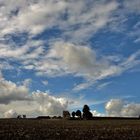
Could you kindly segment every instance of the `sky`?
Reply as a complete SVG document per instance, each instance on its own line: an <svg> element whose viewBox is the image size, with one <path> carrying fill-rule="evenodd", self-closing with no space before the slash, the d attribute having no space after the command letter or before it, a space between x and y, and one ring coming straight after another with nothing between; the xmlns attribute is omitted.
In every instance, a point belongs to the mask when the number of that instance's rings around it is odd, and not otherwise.
<svg viewBox="0 0 140 140"><path fill-rule="evenodd" d="M121 116L136 117L140 115L140 57L140 0L86 0L11 0L0 0L0 117L14 117L18 114L25 114L29 117L35 117L41 115L62 115L63 110L75 111L78 109L82 110L83 104L88 104L94 116Z"/></svg>

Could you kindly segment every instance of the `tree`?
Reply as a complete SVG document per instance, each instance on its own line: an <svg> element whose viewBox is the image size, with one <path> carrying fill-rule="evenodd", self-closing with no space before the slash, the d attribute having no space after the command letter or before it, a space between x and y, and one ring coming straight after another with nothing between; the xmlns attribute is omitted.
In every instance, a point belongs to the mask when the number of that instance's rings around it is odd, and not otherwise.
<svg viewBox="0 0 140 140"><path fill-rule="evenodd" d="M90 109L88 105L84 105L83 109L83 113L86 113L90 111Z"/></svg>
<svg viewBox="0 0 140 140"><path fill-rule="evenodd" d="M71 115L72 115L73 118L75 118L76 113L73 111Z"/></svg>
<svg viewBox="0 0 140 140"><path fill-rule="evenodd" d="M85 119L89 119L87 120L92 119L92 112L91 114L90 109L88 105L84 105L83 110L83 118Z"/></svg>
<svg viewBox="0 0 140 140"><path fill-rule="evenodd" d="M76 111L76 117L77 115L80 119L81 117L81 111L79 110Z"/></svg>
<svg viewBox="0 0 140 140"><path fill-rule="evenodd" d="M20 119L22 118L21 115L18 115L17 118Z"/></svg>
<svg viewBox="0 0 140 140"><path fill-rule="evenodd" d="M23 115L23 118L26 118L26 115Z"/></svg>

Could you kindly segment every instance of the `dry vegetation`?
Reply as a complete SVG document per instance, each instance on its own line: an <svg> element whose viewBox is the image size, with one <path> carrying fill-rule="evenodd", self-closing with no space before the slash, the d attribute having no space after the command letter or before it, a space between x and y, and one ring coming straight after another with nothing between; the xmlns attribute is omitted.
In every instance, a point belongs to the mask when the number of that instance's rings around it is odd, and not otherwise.
<svg viewBox="0 0 140 140"><path fill-rule="evenodd" d="M66 140L85 140L83 139L92 140L140 140L140 120L88 120L90 121L82 120L50 120L24 119L1 119L0 122L0 140L6 139L13 140L21 140L19 139L26 140L55 140L53 139L61 140L59 139Z"/></svg>

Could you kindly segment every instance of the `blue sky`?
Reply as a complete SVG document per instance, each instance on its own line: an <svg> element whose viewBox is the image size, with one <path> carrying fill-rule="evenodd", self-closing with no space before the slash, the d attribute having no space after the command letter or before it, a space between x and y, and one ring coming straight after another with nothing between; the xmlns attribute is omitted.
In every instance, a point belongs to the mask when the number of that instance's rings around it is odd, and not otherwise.
<svg viewBox="0 0 140 140"><path fill-rule="evenodd" d="M9 117L23 113L29 116L46 115L61 115L63 110L73 111L71 110L82 109L83 104L88 104L90 107L93 115L102 116L102 115L111 116L138 116L140 112L139 94L140 88L139 84L140 80L140 8L140 0L126 0L122 1L116 0L86 0L88 1L80 0L75 1L73 0L36 0L14 1L2 0L0 3L0 59L0 103L1 117Z"/></svg>

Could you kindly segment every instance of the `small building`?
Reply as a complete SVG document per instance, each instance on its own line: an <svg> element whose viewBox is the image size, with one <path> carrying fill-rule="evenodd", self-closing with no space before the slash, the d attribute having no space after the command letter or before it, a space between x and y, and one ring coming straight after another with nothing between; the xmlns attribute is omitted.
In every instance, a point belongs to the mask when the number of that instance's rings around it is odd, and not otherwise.
<svg viewBox="0 0 140 140"><path fill-rule="evenodd" d="M63 118L66 119L70 119L70 115L69 111L63 111Z"/></svg>

